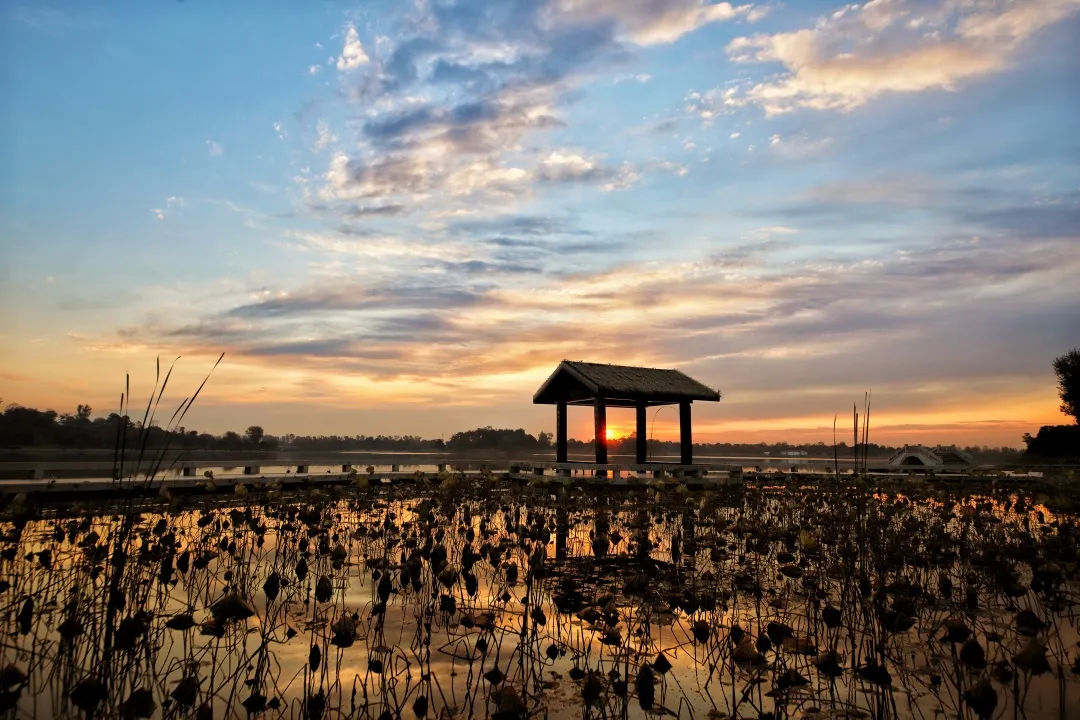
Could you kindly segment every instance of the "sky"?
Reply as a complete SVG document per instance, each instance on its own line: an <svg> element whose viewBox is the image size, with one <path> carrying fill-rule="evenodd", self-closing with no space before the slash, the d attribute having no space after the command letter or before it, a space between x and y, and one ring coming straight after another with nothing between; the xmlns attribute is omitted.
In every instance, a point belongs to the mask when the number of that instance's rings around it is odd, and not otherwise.
<svg viewBox="0 0 1080 720"><path fill-rule="evenodd" d="M723 392L722 402L695 404L695 441L831 441L834 414L849 436L851 404L872 392L871 441L1012 445L1041 425L1063 423L1051 362L1080 341L1080 0L892 0L734 4L687 0L418 0L414 2L64 3L0 1L0 403L69 411L86 402L100 415L114 410L129 372L134 402L144 401L154 383L156 358L177 365L165 398L177 405L225 353L185 424L215 433L259 423L271 434L414 434L432 438L483 425L553 431L556 413L530 399L561 359L676 368ZM654 437L677 437L677 412L657 412L649 425ZM591 435L591 411L570 409L571 436ZM630 432L633 412L613 410L608 425Z"/></svg>

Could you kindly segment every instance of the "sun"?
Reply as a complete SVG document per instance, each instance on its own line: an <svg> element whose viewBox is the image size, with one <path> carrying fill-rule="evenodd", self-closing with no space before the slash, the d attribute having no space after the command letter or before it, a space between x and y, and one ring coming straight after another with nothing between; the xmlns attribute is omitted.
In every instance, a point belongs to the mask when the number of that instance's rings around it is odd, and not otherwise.
<svg viewBox="0 0 1080 720"><path fill-rule="evenodd" d="M611 440L615 440L618 436L615 430L611 428L606 428L606 439L610 441Z"/></svg>

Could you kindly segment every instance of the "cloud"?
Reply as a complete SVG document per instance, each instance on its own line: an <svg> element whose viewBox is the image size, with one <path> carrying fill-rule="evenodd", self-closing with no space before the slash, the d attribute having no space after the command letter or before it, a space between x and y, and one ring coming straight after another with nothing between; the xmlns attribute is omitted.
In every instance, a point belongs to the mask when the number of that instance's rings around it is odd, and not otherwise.
<svg viewBox="0 0 1080 720"><path fill-rule="evenodd" d="M150 211L158 221L164 221L171 213L174 208L183 207L185 203L183 196L168 196L166 200L163 208L152 208Z"/></svg>
<svg viewBox="0 0 1080 720"><path fill-rule="evenodd" d="M224 147L218 142L212 139L207 139L206 144L208 151L210 157L218 157L224 155Z"/></svg>
<svg viewBox="0 0 1080 720"><path fill-rule="evenodd" d="M310 400L289 378L324 377L326 405L364 405L414 398L444 409L467 403L517 408L558 360L568 357L679 367L724 389L726 400L711 422L703 410L702 432L730 433L724 422L780 439L789 428L824 426L852 394L872 385L884 425L949 424L971 417L1000 418L1004 424L1043 415L986 403L1029 402L1048 358L1072 337L1079 306L1070 282L1079 270L1073 195L986 195L980 188L952 189L937 176L882 175L818 185L797 198L808 205L831 205L843 216L860 208L878 218L929 206L948 217L948 235L913 230L889 243L825 246L809 221L785 224L776 217L680 251L645 257L638 250L672 242L670 233L638 238L583 228L591 218L566 211L519 213L503 207L498 214L446 218L423 229L389 233L377 223L397 224L403 217L379 204L355 201L356 219L337 231L294 231L285 241L296 267L307 266L294 283L281 275L256 287L201 293L202 303L156 314L124 335L124 344L195 354L224 350L252 378L271 378L282 402ZM605 163L585 149L560 147L548 170L574 187Z"/></svg>
<svg viewBox="0 0 1080 720"><path fill-rule="evenodd" d="M346 208L343 211L345 217L351 219L375 216L391 216L401 214L405 209L403 205L397 204L388 204L384 205L358 205Z"/></svg>
<svg viewBox="0 0 1080 720"><path fill-rule="evenodd" d="M323 149L337 142L338 138L332 132L328 122L324 120L318 120L316 127L316 138L314 143L314 147L319 150Z"/></svg>
<svg viewBox="0 0 1080 720"><path fill-rule="evenodd" d="M628 262L612 267L544 272L544 254L529 262L522 253L548 250L546 235L529 235L536 228L559 227L560 220L527 217L460 224L459 232L496 232L484 243L456 244L448 238L432 243L427 252L393 256L393 264L383 266L371 247L379 238L356 238L368 280L357 279L350 265L331 270L327 278L288 290L265 290L258 297L177 326L141 328L141 336L223 348L239 356L291 354L299 365L332 362L336 372L372 377L406 375L430 386L467 387L488 372L540 371L563 357L618 357L628 362L699 366L744 387L796 388L887 379L899 389L907 384L1024 371L1033 357L1067 336L1079 307L1068 282L1080 268L1073 252L1076 235L1032 238L1020 244L1010 235L969 242L929 239L809 260L797 254L799 232L788 226L762 226L744 240L679 260ZM517 260L500 260L495 255L506 248ZM523 287L518 274L527 272L532 281ZM517 238L500 232L519 227ZM356 352L361 346L367 354L361 362ZM848 357L861 358L854 371ZM1016 340L1003 347L1001 336Z"/></svg>
<svg viewBox="0 0 1080 720"><path fill-rule="evenodd" d="M326 255L336 259L344 257L383 261L393 261L401 272L409 269L404 261L429 260L449 260L470 259L471 248L466 243L456 243L440 239L430 241L414 240L408 243L404 237L361 230L356 232L343 228L338 232L291 231L285 233L284 246L298 251ZM386 214L394 214L392 210Z"/></svg>
<svg viewBox="0 0 1080 720"><path fill-rule="evenodd" d="M684 0L585 3L571 0L495 5L479 0L420 3L396 25L396 31L376 42L369 61L346 79L344 89L357 116L346 126L360 131L333 157L309 199L327 206L356 204L393 205L443 215L475 210L477 200L528 200L543 189L571 182L605 193L630 187L639 181L643 170L626 161L604 161L595 154L566 149L552 140L567 106L595 72L628 61L637 46L673 42L699 27L724 20L748 20L759 16L752 6ZM645 81L648 74L638 73L634 80Z"/></svg>
<svg viewBox="0 0 1080 720"><path fill-rule="evenodd" d="M620 37L640 45L651 45L671 43L708 24L742 18L752 22L762 18L763 12L749 4L734 6L726 2L711 3L704 0L556 0L547 7L545 14L548 20L554 24L565 22L610 22L618 27Z"/></svg>
<svg viewBox="0 0 1080 720"><path fill-rule="evenodd" d="M595 157L587 156L575 151L566 149L556 149L547 154L538 164L535 175L539 181L551 183L580 182L591 181L598 182L601 189L605 191L619 190L627 188L639 180L640 176L630 163L624 163L617 168L607 166Z"/></svg>
<svg viewBox="0 0 1080 720"><path fill-rule="evenodd" d="M241 318L275 318L333 311L376 311L381 314L410 309L437 307L442 309L457 308L474 305L480 300L480 294L466 289L440 287L429 284L414 283L407 285L387 287L372 287L356 284L346 284L331 288L313 287L290 293L285 293L266 299L233 308L226 313L224 317Z"/></svg>
<svg viewBox="0 0 1080 720"><path fill-rule="evenodd" d="M369 63L370 59L364 49L355 26L351 24L347 27L345 40L342 51L336 62L336 66L340 72L354 70Z"/></svg>
<svg viewBox="0 0 1080 720"><path fill-rule="evenodd" d="M647 166L648 170L672 174L679 177L683 177L689 173L689 168L684 164L668 160L650 162ZM690 143L689 149L693 149L694 144Z"/></svg>
<svg viewBox="0 0 1080 720"><path fill-rule="evenodd" d="M804 133L788 136L783 136L776 132L769 139L769 151L778 156L790 159L804 159L821 155L827 151L833 143L833 139L828 137L812 139Z"/></svg>
<svg viewBox="0 0 1080 720"><path fill-rule="evenodd" d="M597 163L593 160L571 151L563 150L554 150L540 162L539 174L542 179L552 181L575 180L595 176L598 171Z"/></svg>
<svg viewBox="0 0 1080 720"><path fill-rule="evenodd" d="M457 221L452 228L466 235L489 234L509 235L548 239L560 235L593 235L588 231L582 230L576 224L573 218L567 217L536 215L522 215L514 214L476 220Z"/></svg>
<svg viewBox="0 0 1080 720"><path fill-rule="evenodd" d="M713 121L717 116L730 113L739 89L733 87L723 89L717 88L703 92L695 91L688 92L684 100L684 109L688 114L695 115L707 123Z"/></svg>
<svg viewBox="0 0 1080 720"><path fill-rule="evenodd" d="M960 215L967 221L984 227L999 233L1006 233L1021 238L1044 237L1066 237L1075 235L1080 225L1080 192L1059 195L1043 196L1036 204L1011 204L995 207L969 207L960 211Z"/></svg>
<svg viewBox="0 0 1080 720"><path fill-rule="evenodd" d="M877 223L892 221L904 226L915 216L938 216L952 232L993 233L1018 240L1028 237L1063 237L1073 234L1080 225L1080 195L1074 192L1033 194L1023 184L1015 187L982 184L957 187L940 175L886 172L865 177L819 183L807 189L787 203L769 210L775 215L808 219L819 217L824 224L834 225L839 217L851 223L866 220Z"/></svg>
<svg viewBox="0 0 1080 720"><path fill-rule="evenodd" d="M647 84L653 77L653 75L649 73L637 73L635 74L622 76L615 79L614 84L621 84L625 82L635 82L639 84Z"/></svg>
<svg viewBox="0 0 1080 720"><path fill-rule="evenodd" d="M1078 0L990 0L978 3L948 2L934 6L912 0L873 0L862 5L847 5L809 27L793 31L737 37L726 46L729 57L737 63L779 64L783 71L762 81L723 91L709 112L755 104L771 116L801 108L850 111L886 93L909 93L930 90L954 90L965 82L1008 68L1018 47L1037 32L1080 10Z"/></svg>
<svg viewBox="0 0 1080 720"><path fill-rule="evenodd" d="M537 158L523 153L515 157L507 151L519 147L524 134L530 130L554 126L556 122L546 109L545 89L512 90L447 107L424 105L380 114L364 123L365 150L354 155L336 154L326 175L322 195L326 199L381 198L404 202L434 193L442 193L450 197L466 197L479 194L499 195L521 191L534 172L527 165L536 164Z"/></svg>
<svg viewBox="0 0 1080 720"><path fill-rule="evenodd" d="M821 183L810 188L801 200L810 209L816 207L824 211L837 206L844 207L859 205L887 206L895 208L929 208L940 207L948 198L950 192L939 179L921 174L882 173L874 176Z"/></svg>

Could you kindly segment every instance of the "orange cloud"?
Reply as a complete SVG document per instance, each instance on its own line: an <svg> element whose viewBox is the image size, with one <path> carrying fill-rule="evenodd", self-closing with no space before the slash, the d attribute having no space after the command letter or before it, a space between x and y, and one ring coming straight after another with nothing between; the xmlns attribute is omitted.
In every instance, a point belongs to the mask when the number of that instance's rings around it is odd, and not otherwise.
<svg viewBox="0 0 1080 720"><path fill-rule="evenodd" d="M1015 49L1034 34L1076 12L1080 6L1075 0L1030 0L1018 3L997 2L948 4L935 9L911 2L878 2L847 6L809 27L795 31L734 38L726 49L734 62L780 63L786 70L778 77L725 93L705 109L712 115L719 109L754 104L771 116L804 107L819 110L851 110L885 93L908 93L934 89L953 90L962 82L1008 68Z"/></svg>

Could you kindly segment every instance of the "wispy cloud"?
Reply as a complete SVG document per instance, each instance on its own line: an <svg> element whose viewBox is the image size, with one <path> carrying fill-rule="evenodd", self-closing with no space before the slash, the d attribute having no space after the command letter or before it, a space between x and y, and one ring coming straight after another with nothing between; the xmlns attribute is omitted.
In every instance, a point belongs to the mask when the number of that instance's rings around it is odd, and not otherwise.
<svg viewBox="0 0 1080 720"><path fill-rule="evenodd" d="M743 19L753 22L765 16L765 9L748 4L736 6L726 2L714 3L703 0L613 0L557 0L545 8L545 18L554 23L576 24L583 23L613 23L619 37L641 45L654 45L674 42L683 36L711 23Z"/></svg>
<svg viewBox="0 0 1080 720"><path fill-rule="evenodd" d="M769 139L769 150L777 156L792 159L802 159L817 156L826 152L833 143L833 137L811 138L804 133L786 136L774 132Z"/></svg>
<svg viewBox="0 0 1080 720"><path fill-rule="evenodd" d="M150 212L154 215L155 219L159 221L164 221L172 212L174 208L184 207L185 201L182 196L168 196L163 207L159 208L152 208Z"/></svg>
<svg viewBox="0 0 1080 720"><path fill-rule="evenodd" d="M326 120L319 120L316 126L316 136L314 144L315 149L320 150L330 146L336 142L338 138L332 131L329 124Z"/></svg>
<svg viewBox="0 0 1080 720"><path fill-rule="evenodd" d="M674 263L629 263L598 272L543 272L496 261L418 259L415 271L361 282L342 280L275 292L175 327L145 325L136 336L228 350L258 362L285 355L303 366L332 362L336 371L364 378L408 377L441 399L491 373L540 372L562 357L616 357L626 361L694 367L696 372L722 377L744 391L852 382L850 357L864 358L858 382L925 383L939 378L1020 372L1028 365L1032 342L1046 342L1046 332L1030 333L1034 317L1041 328L1065 329L1079 308L1066 283L1080 268L1068 251L1077 238L1041 238L1018 246L1010 240L989 238L973 242L925 241L901 249L883 248L874 257L837 255L812 262L786 259L799 247L792 227L762 227L759 240L716 250L706 257ZM980 357L994 347L995 363L982 369ZM917 359L935 344L950 351ZM1015 350L1000 346L1002 335L1017 339ZM966 328L958 330L951 316L970 318ZM515 272L528 273L528 288L512 277Z"/></svg>

